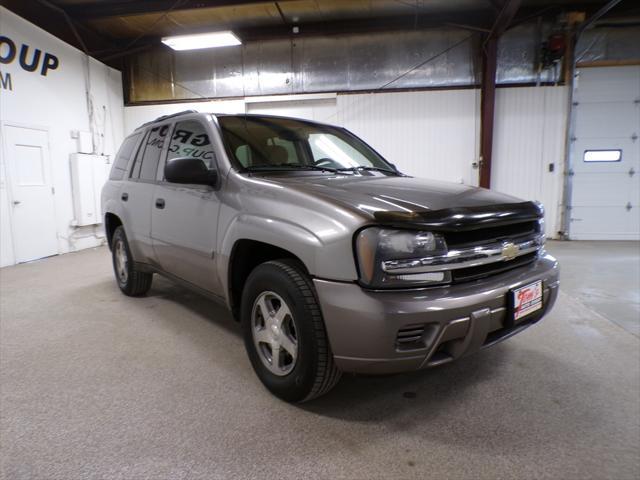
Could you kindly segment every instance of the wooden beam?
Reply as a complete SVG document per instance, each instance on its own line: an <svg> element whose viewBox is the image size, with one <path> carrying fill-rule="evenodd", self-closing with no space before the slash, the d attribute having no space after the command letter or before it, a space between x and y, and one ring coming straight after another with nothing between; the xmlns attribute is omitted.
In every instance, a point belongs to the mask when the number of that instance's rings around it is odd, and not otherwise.
<svg viewBox="0 0 640 480"><path fill-rule="evenodd" d="M115 39L106 37L80 22L66 15L66 11L51 0L45 3L35 0L28 1L22 0L2 0L2 5L19 16L38 26L54 36L71 45L82 50L88 50L89 54L102 50L112 52L122 47ZM117 64L112 66L119 68ZM61 20L64 15L64 21Z"/></svg>
<svg viewBox="0 0 640 480"><path fill-rule="evenodd" d="M599 60L579 62L576 65L577 68L606 67L617 66L635 66L640 65L640 59L630 59L626 60Z"/></svg>
<svg viewBox="0 0 640 480"><path fill-rule="evenodd" d="M497 46L499 38L509 26L520 6L521 0L507 0L496 17L490 32L487 36L482 49L482 59L481 108L480 161L479 183L481 187L490 188L491 184L492 155L493 147L495 100L497 60Z"/></svg>
<svg viewBox="0 0 640 480"><path fill-rule="evenodd" d="M72 17L80 19L89 19L159 13L172 9L176 11L183 10L193 10L205 8L225 7L246 5L253 4L257 5L264 4L273 4L273 0L269 1L265 0L182 0L179 4L174 7L177 0L147 0L134 2L122 1L113 1L88 4L78 4L66 5L65 9ZM292 0L278 0L280 3Z"/></svg>
<svg viewBox="0 0 640 480"><path fill-rule="evenodd" d="M81 46L84 53L88 55L89 51L82 37L79 33L72 19L65 10L47 0L36 0L37 2L50 9L62 15L75 38L78 44Z"/></svg>
<svg viewBox="0 0 640 480"><path fill-rule="evenodd" d="M589 28L597 21L605 15L611 10L619 4L623 0L610 0L596 12L587 18L587 20L578 27L577 37L579 37L583 31Z"/></svg>
<svg viewBox="0 0 640 480"><path fill-rule="evenodd" d="M496 38L500 37L509 26L514 18L519 8L520 8L521 0L508 0L498 14L495 21L490 35Z"/></svg>
<svg viewBox="0 0 640 480"><path fill-rule="evenodd" d="M480 159L479 186L486 188L490 188L491 182L491 176L494 122L495 101L497 60L497 48L498 38L491 36L487 40L484 46L483 53L482 72L481 95L481 121L480 144Z"/></svg>

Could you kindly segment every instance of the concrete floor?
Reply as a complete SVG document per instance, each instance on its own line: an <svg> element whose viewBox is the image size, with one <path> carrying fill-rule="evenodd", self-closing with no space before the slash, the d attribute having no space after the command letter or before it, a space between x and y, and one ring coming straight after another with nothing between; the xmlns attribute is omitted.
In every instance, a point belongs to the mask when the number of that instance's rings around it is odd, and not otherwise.
<svg viewBox="0 0 640 480"><path fill-rule="evenodd" d="M638 286L629 280L637 278L640 262L636 243L632 254L625 245L552 244L550 248L563 258L563 290L554 312L541 323L509 341L458 362L427 371L387 377L344 377L333 392L311 404L293 407L274 398L258 382L245 355L239 330L222 308L158 277L148 298L132 299L120 294L113 279L107 249L99 248L0 270L0 414L1 474L6 479L55 479L98 478L132 479L335 478L378 479L401 478L502 479L636 479L640 477L640 339L617 324L624 315L636 319ZM606 252L603 260L593 259L592 251ZM604 294L623 300L618 306ZM592 298L601 294L606 302Z"/></svg>
<svg viewBox="0 0 640 480"><path fill-rule="evenodd" d="M550 252L558 258L562 266L561 276L563 290L583 303L588 307L640 338L640 243L628 241L624 242L601 242L591 241L569 242L552 241L547 244Z"/></svg>

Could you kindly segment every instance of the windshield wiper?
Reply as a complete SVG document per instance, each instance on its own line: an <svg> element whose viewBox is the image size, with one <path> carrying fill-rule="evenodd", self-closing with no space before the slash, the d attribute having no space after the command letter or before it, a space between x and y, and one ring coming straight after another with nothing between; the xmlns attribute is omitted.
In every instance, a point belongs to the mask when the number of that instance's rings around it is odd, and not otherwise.
<svg viewBox="0 0 640 480"><path fill-rule="evenodd" d="M273 164L257 165L246 167L246 171L278 171L290 169L326 171L334 173L341 172L375 171L377 171L392 174L398 176L403 176L400 172L379 167L369 166L360 166L354 167L336 168L324 166L300 164L295 164L284 163L280 164Z"/></svg>
<svg viewBox="0 0 640 480"><path fill-rule="evenodd" d="M309 170L326 171L334 173L338 171L337 169L330 167L326 167L314 165L292 164L285 164L259 165L257 165L246 167L246 170L251 171L276 170L296 169Z"/></svg>
<svg viewBox="0 0 640 480"><path fill-rule="evenodd" d="M403 175L400 172L393 170L383 168L379 167L369 166L356 166L358 167L339 168L335 170L340 171L351 171L355 172L362 171L376 171L393 174L394 175L399 176Z"/></svg>

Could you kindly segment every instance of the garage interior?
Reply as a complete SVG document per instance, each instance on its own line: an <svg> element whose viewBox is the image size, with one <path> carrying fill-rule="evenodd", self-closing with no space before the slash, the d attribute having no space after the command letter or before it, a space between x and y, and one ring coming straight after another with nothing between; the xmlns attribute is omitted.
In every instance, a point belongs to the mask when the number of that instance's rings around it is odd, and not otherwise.
<svg viewBox="0 0 640 480"><path fill-rule="evenodd" d="M202 0L103 1L97 0L5 0L0 7L0 473L3 478L410 478L494 479L498 478L635 479L640 477L640 96L640 7L633 0L282 0L278 1ZM218 113L262 113L298 117L347 127L408 175L483 187L544 204L547 249L561 264L561 292L554 310L539 324L504 343L442 367L388 377L345 375L332 392L308 404L290 405L274 397L256 379L244 350L241 329L226 309L156 275L151 291L143 298L123 297L114 281L99 199L121 141L140 125L158 117L190 109ZM231 30L241 45L175 52L161 42L166 36Z"/></svg>

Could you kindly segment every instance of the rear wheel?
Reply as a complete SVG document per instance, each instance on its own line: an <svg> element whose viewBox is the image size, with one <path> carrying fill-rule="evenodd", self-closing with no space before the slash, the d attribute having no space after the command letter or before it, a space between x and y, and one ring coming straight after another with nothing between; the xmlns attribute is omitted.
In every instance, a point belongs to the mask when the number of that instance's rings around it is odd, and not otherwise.
<svg viewBox="0 0 640 480"><path fill-rule="evenodd" d="M141 296L147 293L151 286L152 282L153 274L141 271L136 268L131 255L129 246L123 226L118 226L115 231L112 240L112 256L114 272L118 285L122 292L129 296Z"/></svg>
<svg viewBox="0 0 640 480"><path fill-rule="evenodd" d="M328 392L338 381L341 374L335 365L328 341L320 310L311 281L298 262L287 259L263 263L254 269L247 280L242 294L241 314L246 348L253 367L261 381L273 394L286 401L293 402L309 401Z"/></svg>

